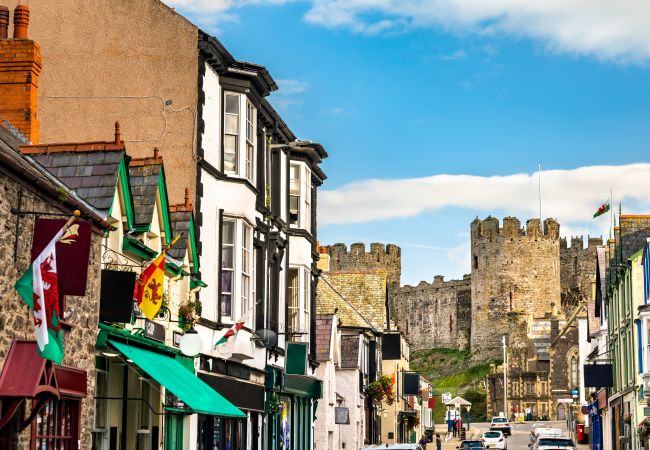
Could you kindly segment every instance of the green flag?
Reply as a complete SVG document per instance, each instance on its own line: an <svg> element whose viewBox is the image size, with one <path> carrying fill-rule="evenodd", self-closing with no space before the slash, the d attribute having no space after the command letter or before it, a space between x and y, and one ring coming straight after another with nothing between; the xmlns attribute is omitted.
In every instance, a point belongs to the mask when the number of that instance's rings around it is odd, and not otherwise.
<svg viewBox="0 0 650 450"><path fill-rule="evenodd" d="M598 208L598 210L594 213L593 217L594 219L604 214L610 210L610 205L608 200L607 202L606 202Z"/></svg>

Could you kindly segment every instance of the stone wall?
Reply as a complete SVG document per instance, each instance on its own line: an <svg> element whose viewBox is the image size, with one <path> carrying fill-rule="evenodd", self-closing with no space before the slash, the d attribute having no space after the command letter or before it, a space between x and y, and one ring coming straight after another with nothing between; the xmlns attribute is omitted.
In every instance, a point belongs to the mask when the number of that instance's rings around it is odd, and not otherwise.
<svg viewBox="0 0 650 450"><path fill-rule="evenodd" d="M587 301L591 300L591 296L592 282L595 278L596 266L596 250L597 246L602 245L602 238L587 238L587 245L585 248L583 237L572 237L570 241L570 246L565 238L560 239L560 267L561 301L563 311L567 314L577 306L580 301Z"/></svg>
<svg viewBox="0 0 650 450"><path fill-rule="evenodd" d="M524 229L517 218L509 217L503 218L503 226L499 227L499 219L489 217L484 220L477 219L471 223L471 255L472 279L471 288L472 308L471 351L486 356L497 354L500 347L500 336L494 330L507 330L507 313L523 311L535 317L541 317L553 312L560 306L560 266L559 223L553 219L545 219L543 230L539 219L529 219Z"/></svg>
<svg viewBox="0 0 650 450"><path fill-rule="evenodd" d="M361 243L351 244L349 253L346 244L339 243L327 247L327 252L330 256L330 271L382 269L386 270L388 284L399 286L401 281L401 248L393 244L371 243L369 252L367 252L365 244Z"/></svg>
<svg viewBox="0 0 650 450"><path fill-rule="evenodd" d="M3 365L13 339L34 340L34 327L31 313L13 287L16 281L29 268L33 232L34 216L26 216L20 217L12 213L10 209L18 206L19 191L22 192L22 209L28 211L37 211L61 213L59 209L53 206L5 175L0 173L0 230L5 234L4 244L0 249L0 262L4 268L0 275L1 302L0 309L0 362ZM86 371L88 376L88 395L82 402L81 413L80 448L91 448L91 434L93 426L94 406L93 394L95 385L95 344L98 320L100 279L101 236L93 232L92 239L86 297L66 297L66 311L70 314L66 321L71 325L63 330L63 336L65 347L65 356L62 364L73 366ZM30 426L17 437L17 448L28 449L30 440ZM15 234L18 220L18 235ZM14 258L14 247L18 252Z"/></svg>
<svg viewBox="0 0 650 450"><path fill-rule="evenodd" d="M398 327L406 334L411 350L416 351L437 347L452 348L460 350L469 350L469 343L471 323L471 277L467 275L461 280L444 281L443 276L435 276L433 283L420 282L417 286L405 286L391 290L391 299Z"/></svg>

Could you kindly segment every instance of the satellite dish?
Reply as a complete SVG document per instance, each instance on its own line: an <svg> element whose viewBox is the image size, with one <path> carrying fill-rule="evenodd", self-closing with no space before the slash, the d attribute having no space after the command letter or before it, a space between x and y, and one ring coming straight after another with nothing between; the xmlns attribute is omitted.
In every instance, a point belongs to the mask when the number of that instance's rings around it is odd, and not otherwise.
<svg viewBox="0 0 650 450"><path fill-rule="evenodd" d="M255 331L255 335L254 340L260 343L265 347L270 347L277 346L278 340L278 336L276 332L272 330L268 329L260 329Z"/></svg>

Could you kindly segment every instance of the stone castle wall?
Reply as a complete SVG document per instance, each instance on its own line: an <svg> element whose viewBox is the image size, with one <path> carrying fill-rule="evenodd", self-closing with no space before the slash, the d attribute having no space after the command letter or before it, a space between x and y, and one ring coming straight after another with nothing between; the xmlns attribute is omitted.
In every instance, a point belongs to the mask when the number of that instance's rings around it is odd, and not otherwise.
<svg viewBox="0 0 650 450"><path fill-rule="evenodd" d="M435 276L433 283L420 282L416 287L407 285L393 290L391 294L392 301L396 315L396 320L401 330L405 332L409 342L411 350L416 351L437 347L452 348L462 350L469 350L471 319L471 276L467 275L461 280L444 281L443 276Z"/></svg>
<svg viewBox="0 0 650 450"><path fill-rule="evenodd" d="M494 330L507 330L507 314L511 312L525 312L535 317L542 317L555 311L560 305L560 265L559 224L554 219L545 219L543 230L539 219L529 219L523 229L518 219L511 217L504 218L502 228L496 218L489 217L483 221L476 219L471 225L472 303L472 319L471 348L474 353L492 352L501 348L500 337Z"/></svg>
<svg viewBox="0 0 650 450"><path fill-rule="evenodd" d="M484 220L476 219L471 225L471 275L465 275L463 279L446 281L437 275L432 283L421 282L416 286L400 286L401 272L401 250L398 246L373 243L368 253L364 244L353 244L349 251L343 243L327 247L331 270L364 270L382 268L388 271L389 295L389 310L392 318L405 333L414 351L440 347L468 350L483 356L497 355L501 347L500 336L508 331L508 313L526 313L536 318L566 313L580 301L590 299L592 281L595 276L596 246L601 244L601 238L588 238L585 246L582 238L572 238L569 243L559 237L560 225L553 219L546 219L542 225L539 219L530 219L523 228L518 218L505 217L501 225L497 218L489 217Z"/></svg>
<svg viewBox="0 0 650 450"><path fill-rule="evenodd" d="M564 312L568 313L577 306L579 302L591 300L592 282L595 276L596 268L596 250L597 246L602 245L602 238L596 238L588 237L586 248L582 237L572 237L569 242L563 237L560 242L560 272L561 294L561 302Z"/></svg>
<svg viewBox="0 0 650 450"><path fill-rule="evenodd" d="M42 200L7 176L0 174L0 228L5 234L5 244L0 251L0 261L4 269L0 275L0 286L2 286L2 300L0 307L0 363L4 363L13 340L34 340L34 327L32 314L13 287L18 278L26 271L30 264L34 221L33 215L19 217L11 212L11 207L18 207L19 191L23 193L21 209L27 211L38 211L56 213L62 212ZM71 315L66 319L70 326L63 328L63 337L65 348L65 356L61 364L73 366L86 371L88 394L82 401L80 423L80 448L91 448L92 433L94 416L95 358L95 345L99 312L101 244L101 236L93 233L89 260L87 288L85 297L66 296L66 311ZM30 427L16 436L15 448L25 449L30 448ZM18 220L18 234L15 233Z"/></svg>

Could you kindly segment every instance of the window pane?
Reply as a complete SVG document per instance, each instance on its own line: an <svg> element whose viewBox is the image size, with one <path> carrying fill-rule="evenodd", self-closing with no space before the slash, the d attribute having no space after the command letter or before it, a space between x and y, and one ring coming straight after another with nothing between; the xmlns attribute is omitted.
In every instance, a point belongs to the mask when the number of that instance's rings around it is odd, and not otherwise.
<svg viewBox="0 0 650 450"><path fill-rule="evenodd" d="M290 209L293 211L298 211L299 205L299 197L295 196L290 196Z"/></svg>
<svg viewBox="0 0 650 450"><path fill-rule="evenodd" d="M231 316L231 298L230 294L222 294L221 297L221 315L224 316Z"/></svg>
<svg viewBox="0 0 650 450"><path fill-rule="evenodd" d="M226 94L225 107L225 111L226 113L237 114L239 113L239 95L237 94Z"/></svg>
<svg viewBox="0 0 650 450"><path fill-rule="evenodd" d="M234 244L234 221L225 221L223 222L222 233L222 239L224 244Z"/></svg>
<svg viewBox="0 0 650 450"><path fill-rule="evenodd" d="M224 126L225 133L237 135L239 130L239 116L230 114L225 114L224 121L225 121Z"/></svg>
<svg viewBox="0 0 650 450"><path fill-rule="evenodd" d="M292 331L299 331L299 320L298 322L299 314L299 286L298 277L299 273L297 269L289 269L288 293L289 297L288 301L289 317L289 324ZM291 339L295 339L297 336L290 336Z"/></svg>
<svg viewBox="0 0 650 450"><path fill-rule="evenodd" d="M226 171L237 172L237 136L229 135L224 135L224 170Z"/></svg>
<svg viewBox="0 0 650 450"><path fill-rule="evenodd" d="M222 293L231 293L232 291L232 272L230 271L222 271L221 276L221 287Z"/></svg>
<svg viewBox="0 0 650 450"><path fill-rule="evenodd" d="M228 247L224 246L222 250L222 263L221 267L223 268L232 269L234 264L233 251L233 247Z"/></svg>

